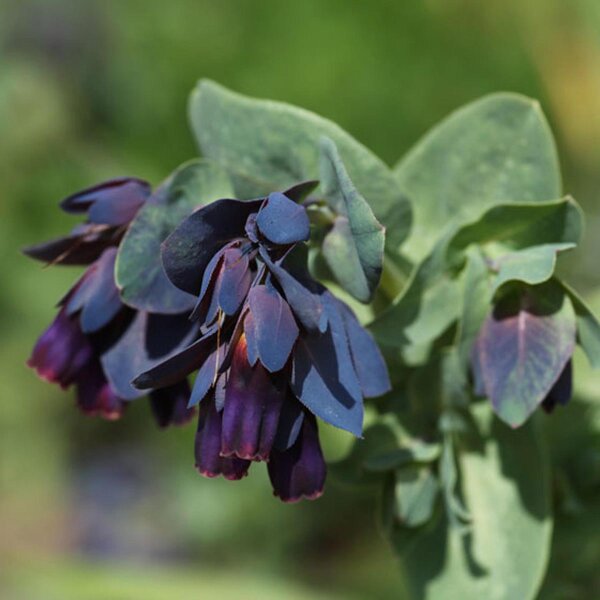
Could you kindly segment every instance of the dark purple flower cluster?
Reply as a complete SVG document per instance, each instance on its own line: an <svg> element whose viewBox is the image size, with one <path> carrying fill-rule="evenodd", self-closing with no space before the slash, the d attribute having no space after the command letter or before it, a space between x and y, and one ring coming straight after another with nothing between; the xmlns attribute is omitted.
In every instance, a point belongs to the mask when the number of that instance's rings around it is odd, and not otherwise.
<svg viewBox="0 0 600 600"><path fill-rule="evenodd" d="M150 185L137 179L118 179L87 189L64 200L60 206L69 213L86 213L87 221L76 227L70 235L25 249L26 255L53 264L67 264L88 265L86 271L60 302L58 315L36 343L28 363L44 379L65 388L74 385L77 391L77 404L84 413L113 420L121 416L128 400L141 394L135 390L114 384L123 370L130 372L130 380L139 370L139 360L122 361L118 369L111 368L113 361L105 360L119 345L139 318L135 311L122 303L114 278L114 268L118 245L130 222L150 195ZM186 407L190 389L186 381L180 381L176 386L150 392L150 402L157 421L161 426L188 421L194 413ZM143 356L144 347L131 348Z"/></svg>
<svg viewBox="0 0 600 600"><path fill-rule="evenodd" d="M359 437L362 433L363 399L386 393L391 388L385 364L372 336L359 324L352 311L308 274L306 243L311 233L307 210L298 202L314 185L314 181L254 201L218 200L194 212L163 242L162 259L166 275L179 288L198 297L191 319L200 325L201 336L189 346L138 377L133 384L142 389L176 384L198 370L188 407L201 406L195 445L196 468L203 476L239 479L246 475L252 461L266 461L274 493L287 503L321 495L327 471L318 437L316 416Z"/></svg>

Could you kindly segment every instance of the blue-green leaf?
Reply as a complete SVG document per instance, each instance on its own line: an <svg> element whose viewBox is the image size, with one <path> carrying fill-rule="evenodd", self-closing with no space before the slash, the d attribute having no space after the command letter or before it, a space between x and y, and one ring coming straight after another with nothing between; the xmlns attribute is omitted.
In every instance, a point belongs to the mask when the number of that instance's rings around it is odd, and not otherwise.
<svg viewBox="0 0 600 600"><path fill-rule="evenodd" d="M570 287L563 282L559 282L570 298L576 315L578 341L585 353L591 366L595 369L600 369L600 323L592 311L578 294Z"/></svg>
<svg viewBox="0 0 600 600"><path fill-rule="evenodd" d="M467 446L457 457L463 498L473 518L467 536L458 529L448 527L448 521L443 517L419 530L413 530L414 535L406 545L406 528L394 528L391 532L392 544L403 552L402 565L412 598L476 600L535 599L546 569L552 532L551 500L547 453L532 422L517 430L512 430L495 418L488 405L478 404L473 411L482 439Z"/></svg>
<svg viewBox="0 0 600 600"><path fill-rule="evenodd" d="M222 164L233 175L237 197L250 198L268 194L304 180L319 178L319 139L325 135L335 142L351 179L359 191L369 202L377 219L388 228L390 248L396 249L409 232L411 218L411 206L401 192L390 169L379 159L335 124L305 110L278 102L248 98L230 91L212 81L202 80L192 94L189 106L191 124L202 154Z"/></svg>
<svg viewBox="0 0 600 600"><path fill-rule="evenodd" d="M457 229L448 244L448 258L451 263L456 262L456 257L471 244L488 245L494 250L494 246L499 247L496 253L508 250L517 250L544 244L577 244L581 237L583 226L583 215L577 203L570 196L561 199L544 202L512 204L501 204L485 211L472 221Z"/></svg>
<svg viewBox="0 0 600 600"><path fill-rule="evenodd" d="M321 172L322 184L325 195L339 215L335 220L333 227L325 237L323 244L323 253L331 270L343 288L360 301L366 303L370 301L378 285L382 271L385 236L384 229L375 217L368 203L360 194L352 182L342 161L334 142L328 138L322 138L320 143L321 153Z"/></svg>
<svg viewBox="0 0 600 600"><path fill-rule="evenodd" d="M400 188L413 202L413 228L405 249L413 260L419 261L430 252L436 234L449 225L460 225L474 219L486 209L501 203L546 201L561 196L561 182L556 150L553 138L538 102L515 94L500 93L485 97L457 110L424 136L396 167L396 173Z"/></svg>
<svg viewBox="0 0 600 600"><path fill-rule="evenodd" d="M166 314L172 314L190 310L194 305L194 297L175 287L167 278L162 267L160 255L160 245L182 220L198 207L220 198L231 197L233 190L227 173L216 163L201 159L184 164L162 185L140 210L132 223L121 244L117 258L115 274L123 302L137 309Z"/></svg>
<svg viewBox="0 0 600 600"><path fill-rule="evenodd" d="M504 284L511 281L520 281L532 285L543 283L552 277L555 269L558 252L574 248L576 244L570 243L546 244L526 248L500 257L497 262L498 272L493 282L492 288L494 292Z"/></svg>

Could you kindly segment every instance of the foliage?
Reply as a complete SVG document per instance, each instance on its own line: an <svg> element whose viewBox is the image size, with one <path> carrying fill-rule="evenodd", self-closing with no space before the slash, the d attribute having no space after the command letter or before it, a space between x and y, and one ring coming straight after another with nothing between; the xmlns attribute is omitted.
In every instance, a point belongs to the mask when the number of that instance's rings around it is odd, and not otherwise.
<svg viewBox="0 0 600 600"><path fill-rule="evenodd" d="M133 384L142 389L176 385L199 368L188 410L200 404L195 463L202 474L240 480L251 460L269 460L269 474L277 496L289 501L320 496L325 471L313 415L358 437L349 456L332 467L334 477L381 490L380 525L401 562L414 597L535 598L547 566L552 528L551 469L537 407L566 420L571 392L571 363L578 342L594 367L600 363L600 325L586 305L555 272L558 255L579 244L584 216L573 198L563 197L555 143L537 102L511 94L493 94L454 113L424 137L393 171L336 125L298 108L244 97L204 80L190 96L190 119L203 158L180 167L147 200L117 241L116 279L122 302L135 311L175 315L187 311L200 326L194 343L143 369ZM356 302L371 303L374 316L370 329L383 350L392 379L391 391L378 349L347 306L317 280L335 280ZM381 395L371 425L363 431L363 400ZM271 438L249 441L248 428ZM47 247L29 253L48 260ZM405 283L388 273L407 273ZM308 262L305 241L309 243L314 259ZM255 394L239 400L247 388ZM268 316L278 316L272 328Z"/></svg>

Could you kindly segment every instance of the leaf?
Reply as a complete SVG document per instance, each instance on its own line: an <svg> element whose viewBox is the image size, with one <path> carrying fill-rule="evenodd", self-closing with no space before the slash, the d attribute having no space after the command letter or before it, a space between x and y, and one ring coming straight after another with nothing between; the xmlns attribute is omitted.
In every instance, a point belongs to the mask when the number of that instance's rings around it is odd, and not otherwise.
<svg viewBox="0 0 600 600"><path fill-rule="evenodd" d="M411 465L396 471L394 488L395 494L395 516L405 527L417 527L427 522L432 516L440 489L438 481L430 467L421 465Z"/></svg>
<svg viewBox="0 0 600 600"><path fill-rule="evenodd" d="M464 523L471 522L471 516L463 504L457 492L458 474L454 449L454 443L451 436L447 434L444 437L443 449L439 467L439 474L442 484L448 520L448 523L455 528L464 528ZM465 533L465 528L461 530Z"/></svg>
<svg viewBox="0 0 600 600"><path fill-rule="evenodd" d="M197 334L197 327L188 321L185 315L151 315L141 310L136 315L124 334L118 340L101 358L103 369L111 386L119 397L126 400L132 400L145 394L145 391L141 391L132 385L132 380L143 372L153 368L178 353L189 344ZM186 373L170 382L177 383L185 377ZM146 388L153 387L149 384Z"/></svg>
<svg viewBox="0 0 600 600"><path fill-rule="evenodd" d="M387 475L386 471L367 468L367 464L372 457L381 456L397 451L400 446L406 446L408 442L406 434L402 429L394 415L388 414L379 417L375 423L365 428L363 438L356 440L347 456L341 460L329 465L329 471L336 480L349 486L360 486L380 484L383 476Z"/></svg>
<svg viewBox="0 0 600 600"><path fill-rule="evenodd" d="M252 319L254 336L257 352L261 362L268 371L273 372L280 371L286 364L298 337L299 331L289 306L275 290L270 290L266 285L257 285L251 289L248 298L248 303Z"/></svg>
<svg viewBox="0 0 600 600"><path fill-rule="evenodd" d="M306 258L307 248L303 244L294 248L281 263L273 262L264 248L259 249L261 258L281 287L288 303L296 316L305 328L323 332L328 324L320 295L313 290L312 281L306 269Z"/></svg>
<svg viewBox="0 0 600 600"><path fill-rule="evenodd" d="M498 260L499 268L497 276L493 282L492 289L494 293L504 284L511 281L520 281L532 285L543 283L552 277L556 264L557 252L574 248L576 244L570 243L561 244L545 244L531 247L503 256Z"/></svg>
<svg viewBox="0 0 600 600"><path fill-rule="evenodd" d="M512 427L520 426L544 399L560 375L574 351L576 331L576 319L572 303L559 287L551 282L542 285L508 294L500 300L483 324L474 351L477 355L476 363L480 371L485 390L497 415Z"/></svg>
<svg viewBox="0 0 600 600"><path fill-rule="evenodd" d="M500 243L506 249L521 249L542 244L577 244L581 237L583 225L583 215L577 203L570 196L562 199L545 202L498 205L486 211L471 222L458 229L449 242L448 251L449 263L456 262L456 255L459 254L471 244L479 244Z"/></svg>
<svg viewBox="0 0 600 600"><path fill-rule="evenodd" d="M312 413L333 426L348 431L359 438L362 434L363 414L363 401L362 392L350 353L349 345L342 317L333 304L333 298L324 293L323 298L328 318L328 327L325 333L311 332L299 338L294 349L291 387L296 396Z"/></svg>
<svg viewBox="0 0 600 600"><path fill-rule="evenodd" d="M116 269L116 281L121 290L121 296L124 302L137 309L170 314L192 310L194 299L174 286L165 275L161 262L160 253L161 244L180 222L196 208L219 198L231 196L233 192L227 173L214 162L199 159L183 165L164 183L139 211L122 241L117 258Z"/></svg>
<svg viewBox="0 0 600 600"><path fill-rule="evenodd" d="M379 344L395 347L399 347L418 344L422 345L432 341L445 331L458 316L460 289L458 281L449 277L445 272L446 268L445 260L448 235L443 235L429 255L414 270L403 291L385 311L381 313L369 327Z"/></svg>
<svg viewBox="0 0 600 600"><path fill-rule="evenodd" d="M370 333L360 325L351 309L341 302L336 302L342 315L355 370L361 387L364 398L373 398L383 395L391 390L391 384L386 364L379 348Z"/></svg>
<svg viewBox="0 0 600 600"><path fill-rule="evenodd" d="M88 334L98 331L112 320L123 307L114 280L114 272L116 252L116 247L106 249L94 265L94 272L89 274L89 284L85 286L86 297L80 316L80 321L82 332Z"/></svg>
<svg viewBox="0 0 600 600"><path fill-rule="evenodd" d="M332 229L325 237L323 244L323 253L333 273L343 288L359 300L365 303L370 301L379 283L383 265L385 238L384 229L375 217L369 205L356 189L349 176L339 154L335 144L330 138L322 138L320 142L321 156L321 174L323 190L326 197L340 216L336 218Z"/></svg>
<svg viewBox="0 0 600 600"><path fill-rule="evenodd" d="M563 282L557 280L559 284L568 295L572 303L576 315L578 343L584 351L591 366L595 369L600 369L600 324L598 320L591 310L583 300L573 289Z"/></svg>
<svg viewBox="0 0 600 600"><path fill-rule="evenodd" d="M256 224L263 235L274 244L290 244L308 240L310 233L310 222L305 208L291 200L281 193L277 192L270 194L266 202L261 208L256 219Z"/></svg>
<svg viewBox="0 0 600 600"><path fill-rule="evenodd" d="M515 94L499 93L482 98L456 111L425 135L397 166L395 172L401 191L411 199L414 211L411 235L404 248L416 262L422 260L431 250L433 237L445 227L469 222L487 208L503 203L514 202L537 202L559 197L561 193L560 175L555 144L538 102Z"/></svg>
<svg viewBox="0 0 600 600"><path fill-rule="evenodd" d="M263 201L259 200L246 202L232 199L221 199L199 209L183 220L161 245L162 262L167 276L174 285L190 294L196 295L200 293L204 272L213 257L221 248L234 239L245 235L245 226L248 216L259 209Z"/></svg>
<svg viewBox="0 0 600 600"><path fill-rule="evenodd" d="M177 383L202 366L204 362L210 358L216 346L216 327L205 333L202 337L183 347L179 347L176 352L163 359L155 361L153 366L145 366L143 372L139 368L137 377L132 381L132 385L138 389L162 388Z"/></svg>
<svg viewBox="0 0 600 600"><path fill-rule="evenodd" d="M470 533L465 536L455 529L449 528L446 518L440 518L435 525L420 531L402 558L402 566L414 599L441 598L468 600L503 600L508 599L533 600L544 576L548 559L552 528L550 486L547 453L532 422L517 430L511 430L495 418L488 405L478 404L474 416L483 435L482 443L471 443L458 457L464 499L473 516Z"/></svg>
<svg viewBox="0 0 600 600"><path fill-rule="evenodd" d="M485 319L491 308L492 294L488 267L482 254L478 247L474 246L467 250L467 263L463 280L461 311L456 339L456 345L461 365L466 368L469 362L473 344Z"/></svg>
<svg viewBox="0 0 600 600"><path fill-rule="evenodd" d="M413 463L427 463L432 462L438 459L441 453L441 446L437 444L418 441L410 446L400 447L388 452L376 454L368 457L363 461L363 465L366 470L376 472L382 472L397 469Z"/></svg>
<svg viewBox="0 0 600 600"><path fill-rule="evenodd" d="M388 246L396 250L409 231L411 210L410 203L400 192L391 170L379 159L335 124L309 112L283 103L248 98L230 91L214 82L203 79L190 96L189 112L193 130L203 155L215 160L227 168L234 178L237 197L248 198L264 195L283 189L302 180L318 178L319 172L319 141L322 136L330 137L337 145L350 177L362 195L368 199L376 218L389 229Z"/></svg>

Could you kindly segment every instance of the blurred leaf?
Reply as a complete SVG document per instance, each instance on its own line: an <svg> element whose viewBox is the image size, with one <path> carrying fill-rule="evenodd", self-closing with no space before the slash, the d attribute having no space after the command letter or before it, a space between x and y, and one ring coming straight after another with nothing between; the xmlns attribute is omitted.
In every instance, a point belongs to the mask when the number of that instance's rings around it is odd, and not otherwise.
<svg viewBox="0 0 600 600"><path fill-rule="evenodd" d="M116 279L124 302L137 309L170 314L192 310L196 299L174 286L164 273L160 255L161 244L180 222L196 208L217 199L232 196L233 192L227 173L215 163L200 159L184 164L163 184L139 211L122 241L117 258L116 269Z"/></svg>
<svg viewBox="0 0 600 600"><path fill-rule="evenodd" d="M218 161L233 174L237 195L248 198L267 194L303 180L315 178L319 173L319 139L325 135L334 141L347 168L349 176L361 194L367 199L377 219L388 228L388 246L395 251L409 231L411 220L411 208L409 202L399 191L391 170L372 153L335 124L305 110L274 101L252 99L232 92L212 81L202 80L191 95L189 108L192 127L203 155Z"/></svg>
<svg viewBox="0 0 600 600"><path fill-rule="evenodd" d="M517 94L498 93L478 100L456 111L425 135L396 167L396 173L401 189L413 202L414 222L407 248L412 259L419 260L426 256L432 248L432 237L446 227L469 222L487 208L506 202L536 202L558 197L561 192L560 175L554 139L537 102Z"/></svg>
<svg viewBox="0 0 600 600"><path fill-rule="evenodd" d="M429 466L417 465L410 465L396 471L394 488L395 498L395 516L405 527L418 527L428 521L432 517L440 489L437 478Z"/></svg>
<svg viewBox="0 0 600 600"><path fill-rule="evenodd" d="M462 529L463 523L471 522L471 516L468 511L464 506L458 494L457 486L458 482L458 475L455 456L453 439L451 435L445 434L441 458L439 468L439 474L443 489L447 515L449 524L455 528Z"/></svg>
<svg viewBox="0 0 600 600"><path fill-rule="evenodd" d="M513 427L519 427L544 399L560 375L574 351L576 322L573 306L568 296L555 284L549 283L524 290L520 289L501 298L483 324L476 345L475 367L480 370L481 379L494 410L500 418Z"/></svg>
<svg viewBox="0 0 600 600"><path fill-rule="evenodd" d="M474 443L459 454L459 459L463 496L473 516L473 522L468 535L462 535L442 518L434 526L423 529L402 558L404 571L415 598L435 598L468 600L505 599L533 600L541 583L547 564L552 528L547 454L531 421L519 430L512 430L496 419L488 405L479 403L474 409L476 420L484 436L481 445ZM391 536L394 544L397 536Z"/></svg>
<svg viewBox="0 0 600 600"><path fill-rule="evenodd" d="M591 365L595 369L600 369L600 324L597 318L579 295L573 289L563 282L559 282L570 298L576 315L578 343L584 351Z"/></svg>
<svg viewBox="0 0 600 600"><path fill-rule="evenodd" d="M435 461L440 455L442 447L438 444L432 444L419 441L415 441L415 443L409 446L400 447L386 453L369 456L363 461L364 468L369 471L377 472L388 471L400 468L413 463L426 463Z"/></svg>
<svg viewBox="0 0 600 600"><path fill-rule="evenodd" d="M540 284L550 279L554 272L558 252L574 248L576 244L568 243L561 244L547 244L529 247L519 251L508 254L498 259L499 271L492 285L493 293L504 284L511 281L520 281L532 285Z"/></svg>
<svg viewBox="0 0 600 600"><path fill-rule="evenodd" d="M334 142L328 138L322 138L320 142L321 156L321 175L324 194L339 214L323 242L323 253L331 270L343 287L356 298L366 304L370 301L379 283L382 271L385 239L384 229L375 217L369 205L356 189L347 172Z"/></svg>
<svg viewBox="0 0 600 600"><path fill-rule="evenodd" d="M344 459L328 465L330 474L337 480L342 483L353 486L380 483L383 472L370 469L367 465L368 461L373 457L397 451L399 446L405 445L407 436L394 416L390 414L380 418L376 423L365 428L362 439L356 439L349 453Z"/></svg>
<svg viewBox="0 0 600 600"><path fill-rule="evenodd" d="M545 244L577 244L581 236L583 225L583 215L579 206L572 198L566 197L560 200L532 203L506 204L495 206L482 214L475 220L458 229L449 242L448 253L450 262L455 262L456 255L473 243L481 244L498 243L509 249L520 249Z"/></svg>

